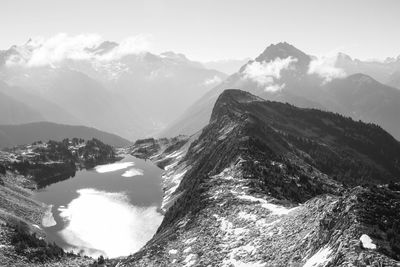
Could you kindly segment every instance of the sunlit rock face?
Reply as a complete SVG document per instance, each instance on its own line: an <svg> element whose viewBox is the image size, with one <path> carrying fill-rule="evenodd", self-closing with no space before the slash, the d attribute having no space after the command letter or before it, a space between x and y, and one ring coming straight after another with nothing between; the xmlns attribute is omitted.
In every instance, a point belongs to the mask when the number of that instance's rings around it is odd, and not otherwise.
<svg viewBox="0 0 400 267"><path fill-rule="evenodd" d="M67 208L61 208L61 215L68 225L61 233L64 239L70 244L79 248L86 254L92 256L104 255L110 257L126 256L140 249L152 236L161 222L163 216L157 212L157 207L147 207L143 208L134 206L130 204L126 196L122 193L111 193L87 188L78 190L79 196L68 204Z"/></svg>

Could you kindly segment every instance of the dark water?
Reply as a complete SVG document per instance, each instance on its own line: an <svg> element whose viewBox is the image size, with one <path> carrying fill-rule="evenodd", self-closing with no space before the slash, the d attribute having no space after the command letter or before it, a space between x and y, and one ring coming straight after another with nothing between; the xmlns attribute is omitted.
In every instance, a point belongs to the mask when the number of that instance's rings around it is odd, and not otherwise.
<svg viewBox="0 0 400 267"><path fill-rule="evenodd" d="M161 176L162 170L150 162L128 155L120 162L133 162L134 164L123 169L101 173L94 169L77 171L75 177L51 185L36 193L36 199L49 205L53 205L52 210L57 225L45 228L47 235L47 240L55 243L67 250L72 250L93 256L101 254L111 257L119 256L136 251L154 234L162 218L158 212L162 199ZM123 178L122 174L133 169L143 170L143 175ZM63 209L69 214L68 218L62 213ZM117 243L111 247L110 242ZM115 247L121 246L119 250Z"/></svg>

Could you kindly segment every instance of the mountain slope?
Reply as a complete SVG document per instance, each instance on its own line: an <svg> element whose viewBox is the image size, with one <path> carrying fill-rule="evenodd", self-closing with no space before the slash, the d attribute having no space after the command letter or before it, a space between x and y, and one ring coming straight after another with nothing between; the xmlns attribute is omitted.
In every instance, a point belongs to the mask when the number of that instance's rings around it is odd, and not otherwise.
<svg viewBox="0 0 400 267"><path fill-rule="evenodd" d="M43 116L38 111L19 101L1 92L0 93L0 124L11 124L24 123L36 121L43 120Z"/></svg>
<svg viewBox="0 0 400 267"><path fill-rule="evenodd" d="M360 73L363 73L374 78L376 80L382 83L394 86L394 85L390 83L393 78L396 74L395 73L400 71L400 56L393 58L388 58L384 60L369 60L365 61L353 58L348 55L341 53L337 54L337 59L335 63L336 67L341 68L349 75Z"/></svg>
<svg viewBox="0 0 400 267"><path fill-rule="evenodd" d="M337 112L355 119L360 119L366 122L378 123L396 137L400 139L399 119L397 115L399 112L396 103L400 97L400 92L382 84L365 75L356 74L346 77L334 78L329 76L323 77L315 73L310 73L310 65L314 58L285 42L270 46L254 60L243 66L240 71L232 75L219 85L206 94L187 110L183 115L161 132L158 136L173 136L179 134L192 134L199 130L206 125L210 117L212 108L220 93L225 89L236 88L242 89L266 99L276 101L289 103L300 107L315 108Z"/></svg>
<svg viewBox="0 0 400 267"><path fill-rule="evenodd" d="M307 95L314 95L315 90L321 83L321 79L312 75L308 75L308 66L312 59L311 57L288 43L279 43L268 46L254 61L250 61L220 84L208 92L201 98L184 112L179 118L159 134L159 136L174 136L178 134L192 134L199 130L207 124L211 114L212 109L219 95L226 89L237 88L246 90L263 98L277 101L286 102L303 107L308 107L323 108L323 106L311 98L307 98ZM287 59L286 66L283 61Z"/></svg>
<svg viewBox="0 0 400 267"><path fill-rule="evenodd" d="M250 60L252 60L249 58L246 58L242 59L232 59L220 60L204 62L203 64L206 68L213 69L220 71L227 74L232 74L236 72L239 68L245 64Z"/></svg>
<svg viewBox="0 0 400 267"><path fill-rule="evenodd" d="M155 236L142 250L122 261L119 266L208 266L319 266L378 265L393 266L400 258L400 242L395 238L400 232L399 222L400 198L396 183L389 186L375 186L381 183L400 181L400 143L378 126L355 121L337 114L310 109L301 109L287 104L266 101L241 90L226 90L219 97L213 109L209 124L197 135L185 140L173 139L168 147L163 140L157 141L150 139L137 142L130 150L135 155L148 157L167 170L163 176L165 217Z"/></svg>
<svg viewBox="0 0 400 267"><path fill-rule="evenodd" d="M330 110L338 112L345 115L350 116L355 119L359 119L366 122L372 122L380 125L398 139L400 139L400 119L398 115L400 112L400 90L387 86L380 83L368 76L363 74L355 74L343 79L334 80L324 86L323 91L327 93L326 99L330 99L335 101L335 107L326 102L325 106Z"/></svg>
<svg viewBox="0 0 400 267"><path fill-rule="evenodd" d="M58 49L52 50L44 56L40 56L41 50L46 41L37 41L31 40L20 46L14 46L5 51L0 51L0 77L9 87L19 89L11 91L10 96L17 97L22 102L40 111L46 120L58 123L81 124L112 132L132 140L140 137L144 137L161 129L171 122L197 99L214 86L226 78L225 74L216 70L208 69L199 63L188 59L184 55L172 52L166 52L159 55L146 52L122 52L119 44L112 42L100 42L92 47L83 47L79 52L83 57L74 58L75 53L60 55L53 55ZM28 99L33 95L32 100Z"/></svg>
<svg viewBox="0 0 400 267"><path fill-rule="evenodd" d="M36 119L31 121L44 121L42 120L51 121L56 121L60 123L73 124L82 124L82 121L75 117L67 111L62 108L54 103L43 98L38 94L36 94L27 88L18 87L10 86L5 83L0 81L0 92L4 93L13 98L23 103L29 107L37 111L41 114L41 119ZM18 121L14 123L23 123L26 121Z"/></svg>
<svg viewBox="0 0 400 267"><path fill-rule="evenodd" d="M389 78L387 83L388 85L393 87L397 89L400 89L400 70L397 71L391 74L391 76Z"/></svg>
<svg viewBox="0 0 400 267"><path fill-rule="evenodd" d="M0 147L8 147L25 144L30 144L36 141L46 141L51 140L60 141L66 138L72 139L73 137L89 140L95 138L107 144L118 147L129 145L130 141L116 135L101 131L94 128L83 126L78 126L58 124L49 122L34 122L34 123L15 125L0 125Z"/></svg>

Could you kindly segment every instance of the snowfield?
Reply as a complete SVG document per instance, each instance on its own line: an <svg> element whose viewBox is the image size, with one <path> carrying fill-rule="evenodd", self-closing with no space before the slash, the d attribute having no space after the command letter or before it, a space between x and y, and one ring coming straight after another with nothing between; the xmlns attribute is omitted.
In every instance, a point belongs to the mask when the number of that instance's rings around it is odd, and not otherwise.
<svg viewBox="0 0 400 267"><path fill-rule="evenodd" d="M98 173L104 173L111 172L127 168L133 166L134 166L134 162L118 162L116 163L101 165L96 166L95 169Z"/></svg>

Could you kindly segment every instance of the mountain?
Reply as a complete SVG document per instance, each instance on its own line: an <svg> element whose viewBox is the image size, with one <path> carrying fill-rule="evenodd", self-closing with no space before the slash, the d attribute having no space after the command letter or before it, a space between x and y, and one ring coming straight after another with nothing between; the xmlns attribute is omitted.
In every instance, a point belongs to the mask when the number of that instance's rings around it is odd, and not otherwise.
<svg viewBox="0 0 400 267"><path fill-rule="evenodd" d="M347 55L340 52L337 56L336 64L335 62L336 67L341 68L349 75L360 73L363 73L372 77L379 82L393 86L391 82L395 73L400 71L400 56L393 58L388 58L385 60L364 60L354 59Z"/></svg>
<svg viewBox="0 0 400 267"><path fill-rule="evenodd" d="M324 108L320 104L314 101L312 97L306 99L305 94L314 95L315 89L319 87L321 83L321 79L312 75L308 75L308 66L312 58L293 46L287 43L278 43L269 46L255 59L242 66L239 71L233 74L221 83L208 92L188 109L176 120L164 130L160 132L159 136L174 136L178 134L192 134L199 130L207 124L211 114L212 109L218 96L226 89L235 88L245 88L245 90L264 98L278 101L287 102L303 107L307 107Z"/></svg>
<svg viewBox="0 0 400 267"><path fill-rule="evenodd" d="M390 86L394 87L398 89L400 89L400 70L398 71L397 71L391 74L388 80L387 84Z"/></svg>
<svg viewBox="0 0 400 267"><path fill-rule="evenodd" d="M117 135L97 130L97 129L84 126L78 126L58 124L49 122L33 122L33 123L14 125L0 125L0 147L9 147L26 144L30 144L36 141L43 141L45 142L49 140L60 141L66 138L72 139L73 137L89 140L95 138L107 144L117 147L125 146L131 144L131 142Z"/></svg>
<svg viewBox="0 0 400 267"><path fill-rule="evenodd" d="M201 63L207 68L210 69L214 69L222 72L228 74L232 74L239 70L239 68L252 59L249 58L246 58L242 59L230 59L211 61Z"/></svg>
<svg viewBox="0 0 400 267"><path fill-rule="evenodd" d="M40 119L35 119L28 121L57 121L61 123L70 124L81 124L83 122L69 112L58 105L50 101L43 98L38 94L27 88L12 86L0 81L0 92L1 92L23 103L36 112L34 113L40 113ZM15 121L14 120L14 124L18 124L27 122L24 117ZM11 122L2 122L6 124ZM5 113L2 114L6 117Z"/></svg>
<svg viewBox="0 0 400 267"><path fill-rule="evenodd" d="M247 92L236 90L226 90L218 98L213 108L209 123L201 132L188 138L156 139L139 140L129 149L133 155L148 158L166 170L163 176L164 199L162 208L165 214L162 224L153 238L138 252L120 261L119 266L280 266L395 266L400 257L400 243L397 237L400 232L400 195L398 190L400 178L400 143L379 126L356 121L340 115L313 109L298 108L289 104L267 101Z"/></svg>
<svg viewBox="0 0 400 267"><path fill-rule="evenodd" d="M0 124L8 124L23 123L41 120L43 120L43 116L38 111L19 101L1 92L0 93Z"/></svg>
<svg viewBox="0 0 400 267"><path fill-rule="evenodd" d="M5 90L16 96L22 102L38 110L46 120L58 123L82 124L118 134L126 138L133 139L146 136L160 130L172 121L202 95L226 78L225 74L215 70L207 69L200 63L188 59L182 54L171 52L166 52L158 55L147 52L125 51L126 47L117 43L108 41L98 43L97 45L78 48L74 47L69 51L67 46L62 48L62 53L57 48L47 48L46 42L42 43L31 40L20 46L12 46L9 50L0 51L0 78L9 88L18 88L18 90Z"/></svg>
<svg viewBox="0 0 400 267"><path fill-rule="evenodd" d="M326 102L324 106L328 109L366 122L372 122L381 126L398 139L400 140L400 120L398 116L400 113L400 91L395 88L387 86L378 82L369 76L362 74L355 74L343 79L334 80L324 86L323 90L327 95L326 99L331 99L331 103L335 101L334 106Z"/></svg>
<svg viewBox="0 0 400 267"><path fill-rule="evenodd" d="M256 59L246 64L236 73L230 76L223 82L208 92L187 110L175 121L157 135L169 137L179 134L193 134L206 125L210 117L212 109L217 98L225 89L235 88L244 89L249 92L265 99L289 103L301 107L316 108L340 113L344 115L370 122L378 123L400 140L400 133L398 127L400 121L396 118L399 111L395 104L400 98L400 91L384 85L365 75L356 74L347 76L335 67L321 67L317 58L308 55L288 43L279 43L268 47Z"/></svg>

